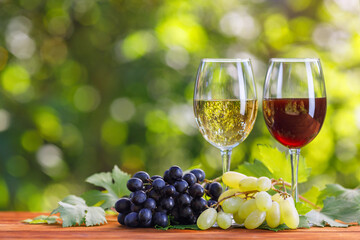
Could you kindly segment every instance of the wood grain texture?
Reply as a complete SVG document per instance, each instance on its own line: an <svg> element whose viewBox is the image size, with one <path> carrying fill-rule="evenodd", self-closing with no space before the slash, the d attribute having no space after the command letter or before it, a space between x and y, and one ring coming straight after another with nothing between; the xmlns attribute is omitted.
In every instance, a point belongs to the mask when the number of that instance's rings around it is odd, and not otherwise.
<svg viewBox="0 0 360 240"><path fill-rule="evenodd" d="M0 212L0 239L95 239L99 240L106 239L155 239L159 240L164 239L182 239L186 240L191 239L347 239L360 239L360 226L355 226L348 228L319 228L303 229L275 232L264 230L249 230L237 228L232 228L227 230L223 230L216 228L204 231L186 230L171 230L165 231L153 229L133 228L128 228L118 225L115 216L107 217L108 224L94 227L76 227L62 228L60 224L54 225L49 225L41 224L37 225L21 223L22 220L35 217L45 213L13 212Z"/></svg>

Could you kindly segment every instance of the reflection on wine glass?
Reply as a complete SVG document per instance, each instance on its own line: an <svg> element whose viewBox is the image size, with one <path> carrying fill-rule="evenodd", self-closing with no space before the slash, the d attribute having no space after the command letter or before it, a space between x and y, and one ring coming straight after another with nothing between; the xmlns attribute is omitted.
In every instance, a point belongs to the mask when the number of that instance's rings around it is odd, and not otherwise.
<svg viewBox="0 0 360 240"><path fill-rule="evenodd" d="M299 162L300 148L306 145L316 137L322 126L326 112L326 96L325 85L320 60L307 58L303 59L276 59L270 59L264 85L263 100L263 112L265 121L268 129L273 137L280 143L288 148L291 160L292 176L292 194L294 199L298 202L298 192L297 188L298 176L298 166Z"/></svg>
<svg viewBox="0 0 360 240"><path fill-rule="evenodd" d="M211 144L220 149L222 158L223 169L223 173L229 171L232 149L240 143L244 141L252 129L257 115L258 104L256 94L256 89L250 59L203 59L200 64L197 75L194 94L194 111L197 124L204 138Z"/></svg>

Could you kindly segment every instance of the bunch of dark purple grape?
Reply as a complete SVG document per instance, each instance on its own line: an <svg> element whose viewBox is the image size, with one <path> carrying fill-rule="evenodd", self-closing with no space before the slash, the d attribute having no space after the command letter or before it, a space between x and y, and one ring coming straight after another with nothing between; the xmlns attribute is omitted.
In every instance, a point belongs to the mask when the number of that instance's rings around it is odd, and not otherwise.
<svg viewBox="0 0 360 240"><path fill-rule="evenodd" d="M149 227L158 226L165 227L170 224L195 224L198 217L203 211L217 202L218 198L222 192L222 186L217 182L207 183L204 188L201 184L205 179L205 174L203 170L199 169L192 170L188 173L184 174L181 168L177 166L172 166L165 172L163 177L157 175L150 177L149 174L143 171L137 172L127 183L127 188L132 192L128 198L122 198L117 201L115 205L116 212L119 212L118 218L118 222L129 227ZM209 200L205 200L204 194L206 194Z"/></svg>

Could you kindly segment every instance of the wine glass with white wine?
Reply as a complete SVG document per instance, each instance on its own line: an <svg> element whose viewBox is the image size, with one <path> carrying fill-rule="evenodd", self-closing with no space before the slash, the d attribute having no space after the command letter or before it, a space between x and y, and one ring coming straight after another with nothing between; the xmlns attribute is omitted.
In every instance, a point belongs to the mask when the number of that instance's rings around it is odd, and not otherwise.
<svg viewBox="0 0 360 240"><path fill-rule="evenodd" d="M194 111L197 124L201 133L206 140L221 151L223 173L230 171L230 164L232 149L244 141L252 130L257 114L258 105L256 93L256 88L250 59L202 59L198 71L195 85L194 96Z"/></svg>

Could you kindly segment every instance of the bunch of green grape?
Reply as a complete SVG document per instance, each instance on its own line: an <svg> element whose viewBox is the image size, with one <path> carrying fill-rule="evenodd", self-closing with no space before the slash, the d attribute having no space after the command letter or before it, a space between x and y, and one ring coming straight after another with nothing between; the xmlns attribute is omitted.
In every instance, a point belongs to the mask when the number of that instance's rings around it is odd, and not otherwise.
<svg viewBox="0 0 360 240"><path fill-rule="evenodd" d="M232 226L232 219L239 224L244 224L245 228L250 229L254 229L258 227L266 221L267 225L272 228L275 228L281 224L285 224L292 229L296 229L299 224L299 215L295 207L293 198L285 192L277 193L272 196L267 192L272 187L272 183L270 179L266 177L254 178L256 177L249 177L241 173L229 171L222 176L222 182L230 188L221 194L217 204L203 212L197 220L197 226L203 230L210 228L217 222L218 226L224 230Z"/></svg>

